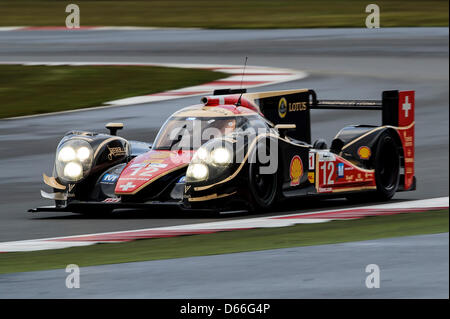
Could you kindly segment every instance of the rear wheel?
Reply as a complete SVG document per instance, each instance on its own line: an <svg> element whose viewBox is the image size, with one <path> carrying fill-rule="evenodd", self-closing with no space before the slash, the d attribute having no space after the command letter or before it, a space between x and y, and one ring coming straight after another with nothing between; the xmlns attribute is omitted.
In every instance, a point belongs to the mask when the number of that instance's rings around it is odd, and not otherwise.
<svg viewBox="0 0 450 319"><path fill-rule="evenodd" d="M375 175L377 191L377 199L383 200L387 200L393 197L398 188L400 179L400 156L397 144L392 136L388 132L384 132L380 137L376 149L374 167L375 165Z"/></svg>
<svg viewBox="0 0 450 319"><path fill-rule="evenodd" d="M380 137L376 146L375 157L374 155L373 164L375 170L376 192L362 193L358 193L347 195L347 199L357 203L372 201L386 201L393 197L398 188L400 179L400 155L397 144L391 134L384 132Z"/></svg>

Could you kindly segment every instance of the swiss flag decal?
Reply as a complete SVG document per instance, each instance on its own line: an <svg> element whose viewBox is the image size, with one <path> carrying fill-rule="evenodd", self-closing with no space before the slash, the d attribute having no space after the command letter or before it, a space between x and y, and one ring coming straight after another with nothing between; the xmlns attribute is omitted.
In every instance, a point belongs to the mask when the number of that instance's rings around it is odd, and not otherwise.
<svg viewBox="0 0 450 319"><path fill-rule="evenodd" d="M399 92L399 125L400 127L409 125L414 121L415 93L414 91L403 91Z"/></svg>
<svg viewBox="0 0 450 319"><path fill-rule="evenodd" d="M414 171L415 152L414 147L415 134L414 129L414 119L415 97L415 91L400 91L399 96L398 116L399 122L398 129L403 146L404 164L404 187L407 191L413 185Z"/></svg>

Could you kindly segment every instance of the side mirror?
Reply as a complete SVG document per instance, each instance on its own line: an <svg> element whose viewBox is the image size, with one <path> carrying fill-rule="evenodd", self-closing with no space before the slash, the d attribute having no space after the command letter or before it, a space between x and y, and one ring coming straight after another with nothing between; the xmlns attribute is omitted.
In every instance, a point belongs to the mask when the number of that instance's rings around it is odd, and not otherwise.
<svg viewBox="0 0 450 319"><path fill-rule="evenodd" d="M111 123L108 123L104 126L110 131L110 135L116 136L117 135L117 131L123 129L124 126L123 123L115 123L109 122Z"/></svg>

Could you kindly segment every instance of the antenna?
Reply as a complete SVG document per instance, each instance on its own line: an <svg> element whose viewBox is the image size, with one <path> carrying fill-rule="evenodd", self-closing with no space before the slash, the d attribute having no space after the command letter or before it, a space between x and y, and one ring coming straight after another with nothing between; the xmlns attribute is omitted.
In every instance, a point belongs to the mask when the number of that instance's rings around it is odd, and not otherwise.
<svg viewBox="0 0 450 319"><path fill-rule="evenodd" d="M245 59L243 71L241 80L240 87L241 93L237 102L235 105L236 107L240 105L241 99L243 94L242 87L244 77L247 63L248 57L247 55L245 58Z"/></svg>

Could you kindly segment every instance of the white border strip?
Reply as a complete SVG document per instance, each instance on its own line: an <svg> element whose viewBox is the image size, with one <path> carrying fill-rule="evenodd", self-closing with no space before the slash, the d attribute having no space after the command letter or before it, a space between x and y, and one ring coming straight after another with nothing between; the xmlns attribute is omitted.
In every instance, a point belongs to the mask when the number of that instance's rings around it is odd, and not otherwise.
<svg viewBox="0 0 450 319"><path fill-rule="evenodd" d="M377 215L376 212L367 212L363 214L357 210L364 209L378 210L378 213L384 209L391 213L404 213L403 209L413 209L422 208L425 210L429 208L444 207L449 208L449 197L441 197L431 199L401 202L352 208L349 208L282 215L255 218L239 219L206 223L192 224L174 226L110 232L72 236L58 237L30 240L7 242L0 243L0 252L36 251L39 250L58 249L71 247L92 245L98 243L105 243L122 242L121 240L115 241L110 240L106 241L99 240L95 241L88 237L97 236L116 235L119 239L120 237L140 239L138 238L146 238L144 232L162 232L166 231L171 232L177 231L184 232L182 235L191 232L212 230L212 232L242 229L280 227L284 227L302 223L319 223L331 221L335 219L325 217L331 213L337 213L352 210L356 210L354 218L351 213L346 212L343 216L350 219L366 216ZM306 218L310 215L316 215L318 214L324 214L324 218ZM398 212L389 211L397 209ZM86 237L85 241L79 239ZM280 217L292 217L284 219Z"/></svg>

